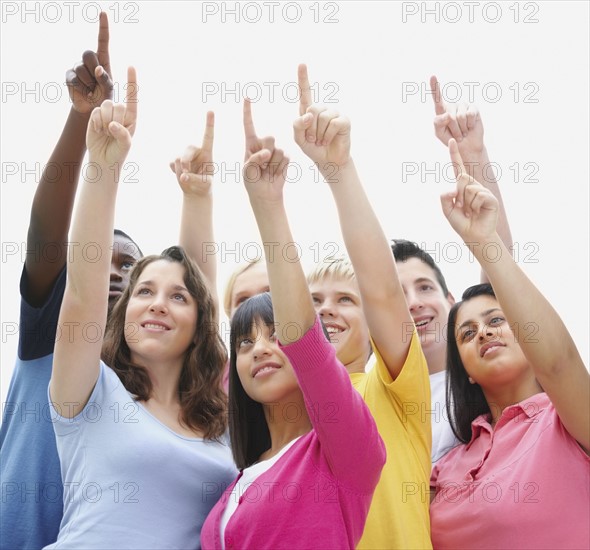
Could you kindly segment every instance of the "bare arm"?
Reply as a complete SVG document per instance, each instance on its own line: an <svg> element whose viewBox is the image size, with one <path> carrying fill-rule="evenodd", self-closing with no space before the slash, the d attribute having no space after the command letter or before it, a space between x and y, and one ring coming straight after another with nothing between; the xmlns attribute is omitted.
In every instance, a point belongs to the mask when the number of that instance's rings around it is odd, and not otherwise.
<svg viewBox="0 0 590 550"><path fill-rule="evenodd" d="M348 254L353 265L370 334L393 379L397 378L405 362L411 340L404 337L404 327L413 325L398 276L390 246L363 188L350 154L350 122L333 111L323 110L311 104L311 96L306 66L300 65L299 70L299 83L301 91L300 117L294 124L295 141L317 166L329 185L337 206L342 233Z"/></svg>
<svg viewBox="0 0 590 550"><path fill-rule="evenodd" d="M52 399L62 412L62 416L73 417L84 408L98 377L103 336L106 325L110 271L110 250L113 240L115 202L118 185L118 175L131 145L131 137L135 130L137 107L135 70L129 68L126 105L106 101L92 112L87 134L90 165L97 173L89 175L91 179L83 182L79 202L72 228L72 244L69 251L68 276L59 319L60 328L68 330L68 336L56 340L50 391ZM97 249L97 260L90 262L82 253L87 244ZM100 338L86 337L89 328L98 333ZM102 71L98 66L97 75Z"/></svg>
<svg viewBox="0 0 590 550"><path fill-rule="evenodd" d="M110 67L108 47L109 33L107 16L103 12L100 17L100 23L97 52L87 51L83 53L83 61L67 72L66 77L72 103L72 107L57 144L43 172L33 200L27 239L27 249L35 253L28 254L25 261L28 280L28 290L27 301L34 306L40 306L46 300L59 273L66 263L68 237L74 200L83 159L86 149L85 137L91 110L112 96L113 84L110 77ZM59 249L58 261L47 261L48 255L41 253L48 244ZM102 65L105 70L100 79L96 79L94 71L97 65Z"/></svg>
<svg viewBox="0 0 590 550"><path fill-rule="evenodd" d="M212 193L213 171L213 162L214 116L213 112L208 112L205 132L201 148L189 145L182 156L177 158L169 165L176 176L183 193L183 199L179 243L200 268L207 282L215 304L218 304L217 281L217 266L216 255L209 254L209 245L214 244L213 218L213 197Z"/></svg>
<svg viewBox="0 0 590 550"><path fill-rule="evenodd" d="M449 139L454 138L457 142L463 162L469 174L474 180L479 182L491 192L497 200L499 206L497 232L506 247L512 252L513 242L509 224L500 189L495 177L484 141L484 130L480 113L475 106L466 104L456 105L445 104L442 98L438 81L436 77L432 76L430 81L435 107L435 134L443 144L448 145ZM481 275L481 282L488 282L487 275L482 268Z"/></svg>
<svg viewBox="0 0 590 550"><path fill-rule="evenodd" d="M523 338L519 343L526 357L534 370L536 378L550 398L566 429L586 451L590 453L590 376L567 329L555 310L514 261L507 248L496 230L499 206L491 192L465 174L465 170L456 143L452 140L449 145L452 160L463 173L457 177L457 191L441 196L443 211L449 222L465 242L478 243L471 250L487 274L509 323L521 327L527 327L532 322L537 330L534 338ZM500 253L493 257L482 252L486 245L494 247Z"/></svg>

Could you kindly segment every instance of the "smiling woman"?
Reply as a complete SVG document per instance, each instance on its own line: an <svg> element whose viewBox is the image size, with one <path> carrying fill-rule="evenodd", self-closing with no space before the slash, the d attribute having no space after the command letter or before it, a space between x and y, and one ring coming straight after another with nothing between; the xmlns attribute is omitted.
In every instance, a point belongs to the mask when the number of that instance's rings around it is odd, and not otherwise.
<svg viewBox="0 0 590 550"><path fill-rule="evenodd" d="M215 302L202 272L180 247L170 247L158 255L141 259L129 276L124 253L109 270L110 259L103 255L91 264L74 247L67 268L67 281L58 323L74 328L69 338L57 339L49 395L64 486L64 512L56 542L46 548L199 548L202 522L236 472L227 444L222 441L227 426L226 399L220 384L227 354L218 333ZM136 72L130 68L126 105L117 105L108 100L92 112L87 132L87 144L91 163L100 167L100 186L85 179L71 235L75 243L93 243L104 251L112 245L113 218L118 181L112 166L123 163L129 150L136 123ZM130 280L112 310L105 338L101 338L107 323L107 299L127 275ZM89 338L86 327L99 329L99 337Z"/></svg>

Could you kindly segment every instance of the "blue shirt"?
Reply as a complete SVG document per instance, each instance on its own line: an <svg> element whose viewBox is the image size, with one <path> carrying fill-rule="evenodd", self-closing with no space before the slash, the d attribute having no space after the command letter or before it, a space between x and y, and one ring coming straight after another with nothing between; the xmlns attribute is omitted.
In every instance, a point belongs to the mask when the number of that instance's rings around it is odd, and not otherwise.
<svg viewBox="0 0 590 550"><path fill-rule="evenodd" d="M237 474L227 443L181 436L159 421L127 391L113 370L101 362L99 378L85 408L74 418L65 418L55 411L55 430L64 486L64 515L57 542L46 548L140 548L145 549L200 548L200 530L208 513Z"/></svg>
<svg viewBox="0 0 590 550"><path fill-rule="evenodd" d="M20 284L21 304L18 354L3 412L3 421L0 433L0 473L2 481L2 489L0 535L0 548L4 550L23 549L38 549L56 540L62 516L62 485L59 461L47 395L47 389L51 375L56 328L65 287L66 271L64 267L54 284L51 294L41 308L34 308L26 302L27 290L27 277L24 268Z"/></svg>

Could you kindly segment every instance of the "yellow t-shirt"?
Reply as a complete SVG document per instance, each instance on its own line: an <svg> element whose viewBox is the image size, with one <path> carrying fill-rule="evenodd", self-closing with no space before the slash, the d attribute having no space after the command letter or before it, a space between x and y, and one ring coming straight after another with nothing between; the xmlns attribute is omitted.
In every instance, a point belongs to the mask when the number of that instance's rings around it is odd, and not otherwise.
<svg viewBox="0 0 590 550"><path fill-rule="evenodd" d="M397 379L393 381L382 358L372 342L377 364L368 373L354 373L350 375L353 386L359 391L372 413L387 450L387 460L375 491L362 538L357 549L431 549L429 511L429 487L431 468L431 418L429 412L431 401L428 368L416 332L414 332L406 361Z"/></svg>

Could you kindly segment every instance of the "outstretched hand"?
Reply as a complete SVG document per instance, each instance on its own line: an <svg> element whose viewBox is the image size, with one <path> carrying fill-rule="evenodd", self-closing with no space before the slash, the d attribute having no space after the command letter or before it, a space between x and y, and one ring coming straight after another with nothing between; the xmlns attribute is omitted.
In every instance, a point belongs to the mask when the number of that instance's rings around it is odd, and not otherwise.
<svg viewBox="0 0 590 550"><path fill-rule="evenodd" d="M299 117L293 122L295 141L306 155L317 165L320 171L326 171L335 166L342 167L350 160L350 135L351 125L348 119L339 115L337 111L329 110L324 107L312 105L311 89L306 65L302 64L298 66L298 80L300 92Z"/></svg>
<svg viewBox="0 0 590 550"><path fill-rule="evenodd" d="M133 67L129 67L125 104L114 104L111 100L104 101L100 107L96 107L92 112L88 126L86 140L90 161L105 166L112 167L117 164L123 163L131 147L131 139L136 129L137 107L137 85L136 72ZM97 67L98 72L103 71L102 67Z"/></svg>
<svg viewBox="0 0 590 550"><path fill-rule="evenodd" d="M464 165L455 139L451 138L448 145L457 183L457 187L455 191L441 195L441 203L444 214L453 228L466 243L473 242L483 244L491 238L496 231L499 207L498 201L494 195L485 187L468 175Z"/></svg>
<svg viewBox="0 0 590 550"><path fill-rule="evenodd" d="M484 146L483 139L484 132L480 114L477 108L472 104L465 103L455 104L450 104L443 101L439 83L435 75L429 79L435 108L435 115L434 122L435 134L444 145L448 145L450 139L453 138L457 141L461 155L473 154L481 152Z"/></svg>
<svg viewBox="0 0 590 550"><path fill-rule="evenodd" d="M66 83L74 110L83 113L89 113L95 108L101 105L105 100L112 99L113 91L113 85L109 53L109 30L107 14L103 11L100 15L99 25L98 46L96 52L88 50L83 53L82 62L66 72ZM100 66L103 70L98 70Z"/></svg>
<svg viewBox="0 0 590 550"><path fill-rule="evenodd" d="M252 116L251 103L249 98L244 99L243 112L243 121L245 137L245 152L244 161L246 162L253 154L265 149L274 150L275 138L271 136L267 136L263 138L258 138L255 129Z"/></svg>
<svg viewBox="0 0 590 550"><path fill-rule="evenodd" d="M187 147L182 157L177 157L170 165L171 170L175 173L179 184L182 190L185 195L207 195L210 191L212 186L214 170L213 157L214 127L214 112L207 112L206 125L202 144L200 148L192 145Z"/></svg>

